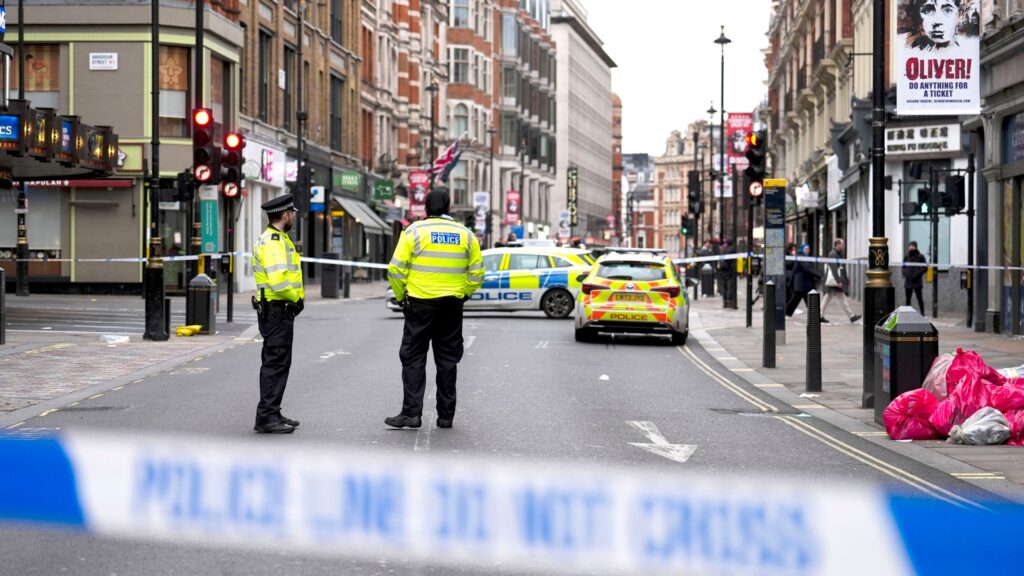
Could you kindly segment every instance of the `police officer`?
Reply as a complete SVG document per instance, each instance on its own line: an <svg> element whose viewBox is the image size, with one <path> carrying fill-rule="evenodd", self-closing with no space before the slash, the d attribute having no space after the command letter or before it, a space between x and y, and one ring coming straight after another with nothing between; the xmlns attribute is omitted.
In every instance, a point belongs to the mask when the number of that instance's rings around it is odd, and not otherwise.
<svg viewBox="0 0 1024 576"><path fill-rule="evenodd" d="M456 386L457 366L463 355L462 323L464 301L483 284L484 269L478 241L473 232L449 216L450 198L446 191L431 191L426 198L427 218L411 225L403 232L389 266L389 281L405 315L404 333L400 351L404 392L403 408L399 415L384 419L387 425L398 428L420 428L426 379L426 359L428 348L432 343L437 373L437 427L451 429L456 407Z"/></svg>
<svg viewBox="0 0 1024 576"><path fill-rule="evenodd" d="M288 235L297 211L290 193L263 203L262 209L268 213L269 225L254 246L252 261L258 295L253 297L253 305L257 312L260 332L263 338L262 363L260 374L260 398L257 409L254 430L259 433L285 434L294 432L301 422L284 417L281 412L281 405L291 365L294 319L304 308L304 293L300 257Z"/></svg>

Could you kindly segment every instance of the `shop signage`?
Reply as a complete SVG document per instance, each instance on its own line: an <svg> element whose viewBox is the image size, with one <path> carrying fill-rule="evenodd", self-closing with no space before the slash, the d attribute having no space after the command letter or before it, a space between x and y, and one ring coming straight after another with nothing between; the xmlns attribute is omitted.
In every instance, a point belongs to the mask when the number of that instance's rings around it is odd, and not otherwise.
<svg viewBox="0 0 1024 576"><path fill-rule="evenodd" d="M0 5L0 41L3 41L6 30L6 11L4 6Z"/></svg>
<svg viewBox="0 0 1024 576"><path fill-rule="evenodd" d="M373 197L375 201L380 202L386 201L394 199L394 182L391 180L376 180L374 184L374 195Z"/></svg>
<svg viewBox="0 0 1024 576"><path fill-rule="evenodd" d="M578 169L574 167L567 170L567 184L568 210L570 214L570 227L574 227L578 225Z"/></svg>
<svg viewBox="0 0 1024 576"><path fill-rule="evenodd" d="M20 144L19 133L20 135L20 116L4 114L0 116L0 150L15 150L19 148Z"/></svg>
<svg viewBox="0 0 1024 576"><path fill-rule="evenodd" d="M114 52L105 52L101 53L89 53L89 70L100 70L113 71L118 70L118 53Z"/></svg>
<svg viewBox="0 0 1024 576"><path fill-rule="evenodd" d="M885 135L886 155L898 156L903 155L915 155L932 154L948 152L958 152L961 146L960 137L960 126L956 124L945 124L913 127L886 128Z"/></svg>
<svg viewBox="0 0 1024 576"><path fill-rule="evenodd" d="M311 197L310 212L321 212L325 210L326 194L326 190L324 186L311 186L310 191Z"/></svg>
<svg viewBox="0 0 1024 576"><path fill-rule="evenodd" d="M897 114L901 116L956 115L972 115L980 113L980 18L977 5L964 2L921 2L917 0L897 0L896 68L897 72Z"/></svg>
<svg viewBox="0 0 1024 576"><path fill-rule="evenodd" d="M353 192L359 192L361 184L361 177L358 172L351 170L335 170L333 173L333 187L342 190Z"/></svg>
<svg viewBox="0 0 1024 576"><path fill-rule="evenodd" d="M1008 164L1021 161L1024 161L1024 113L1019 113L1005 119L1003 130L1003 163Z"/></svg>

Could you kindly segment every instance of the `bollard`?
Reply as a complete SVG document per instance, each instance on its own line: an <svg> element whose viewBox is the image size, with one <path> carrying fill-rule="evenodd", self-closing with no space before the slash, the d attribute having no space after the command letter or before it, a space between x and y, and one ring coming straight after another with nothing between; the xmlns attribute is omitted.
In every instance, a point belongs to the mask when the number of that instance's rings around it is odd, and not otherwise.
<svg viewBox="0 0 1024 576"><path fill-rule="evenodd" d="M763 355L762 364L764 368L776 368L776 363L775 304L776 294L774 281L768 281L765 286L766 287L765 294L764 321L763 332Z"/></svg>
<svg viewBox="0 0 1024 576"><path fill-rule="evenodd" d="M339 296L339 288L340 282L339 278L340 270L339 266L326 264L322 266L321 285L321 297L327 299L337 299ZM340 258L340 254L336 253L326 253L322 255L324 259L336 260Z"/></svg>
<svg viewBox="0 0 1024 576"><path fill-rule="evenodd" d="M706 262L700 269L701 295L707 297L713 297L715 293L715 275L712 266Z"/></svg>
<svg viewBox="0 0 1024 576"><path fill-rule="evenodd" d="M342 287L343 293L342 297L346 299L350 298L350 287L352 280L352 272L350 267L345 267L343 273L342 272L343 285Z"/></svg>
<svg viewBox="0 0 1024 576"><path fill-rule="evenodd" d="M820 392L822 388L821 343L820 302L820 293L813 289L808 295L807 305L808 309L806 360L806 377L805 392Z"/></svg>
<svg viewBox="0 0 1024 576"><path fill-rule="evenodd" d="M0 267L0 345L5 345L6 316L5 303L6 281L6 274L4 269Z"/></svg>
<svg viewBox="0 0 1024 576"><path fill-rule="evenodd" d="M171 334L171 298L165 298L164 303L165 319L164 317L165 325L165 331L167 334Z"/></svg>

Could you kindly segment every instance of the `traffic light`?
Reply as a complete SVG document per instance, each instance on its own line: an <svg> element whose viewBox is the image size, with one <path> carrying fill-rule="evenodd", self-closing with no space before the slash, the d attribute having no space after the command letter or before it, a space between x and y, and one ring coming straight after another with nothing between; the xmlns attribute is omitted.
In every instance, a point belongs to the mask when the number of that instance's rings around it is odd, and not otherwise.
<svg viewBox="0 0 1024 576"><path fill-rule="evenodd" d="M193 175L196 181L201 184L217 184L219 177L219 172L216 165L219 159L213 142L214 126L213 110L206 108L198 108L193 111L192 117L193 139Z"/></svg>
<svg viewBox="0 0 1024 576"><path fill-rule="evenodd" d="M234 132L229 132L224 135L223 147L220 154L219 171L220 180L224 194L228 197L236 197L240 190L242 180L243 150L246 144L244 135Z"/></svg>
<svg viewBox="0 0 1024 576"><path fill-rule="evenodd" d="M699 214L701 211L701 185L699 172L695 170L690 170L687 175L688 181L688 211L692 214Z"/></svg>
<svg viewBox="0 0 1024 576"><path fill-rule="evenodd" d="M956 214L963 210L966 204L965 183L965 179L963 175L951 175L946 177L946 187L945 191L942 195L941 202L948 215Z"/></svg>
<svg viewBox="0 0 1024 576"><path fill-rule="evenodd" d="M749 182L750 190L761 189L766 172L766 135L764 131L749 132L745 138L747 145L747 150L745 156L749 163L745 171L745 174Z"/></svg>
<svg viewBox="0 0 1024 576"><path fill-rule="evenodd" d="M919 213L926 216L931 215L934 208L931 189L927 188L920 188L917 193L918 199L917 204Z"/></svg>
<svg viewBox="0 0 1024 576"><path fill-rule="evenodd" d="M683 237L688 237L695 232L696 228L695 223L695 218L688 216L683 216L681 219L681 233Z"/></svg>

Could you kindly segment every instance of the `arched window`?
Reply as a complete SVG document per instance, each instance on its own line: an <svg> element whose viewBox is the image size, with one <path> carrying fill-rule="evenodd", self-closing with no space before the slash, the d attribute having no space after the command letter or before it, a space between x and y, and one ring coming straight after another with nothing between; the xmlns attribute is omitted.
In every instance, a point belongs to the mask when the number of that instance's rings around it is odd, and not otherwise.
<svg viewBox="0 0 1024 576"><path fill-rule="evenodd" d="M459 103L454 107L450 134L452 138L459 138L468 131L469 121L469 116L468 107L464 104Z"/></svg>

